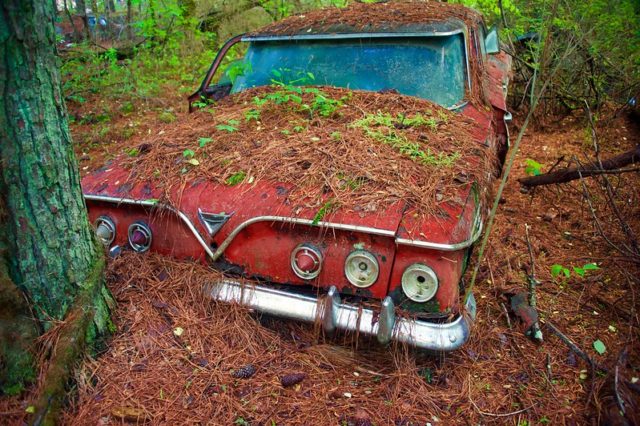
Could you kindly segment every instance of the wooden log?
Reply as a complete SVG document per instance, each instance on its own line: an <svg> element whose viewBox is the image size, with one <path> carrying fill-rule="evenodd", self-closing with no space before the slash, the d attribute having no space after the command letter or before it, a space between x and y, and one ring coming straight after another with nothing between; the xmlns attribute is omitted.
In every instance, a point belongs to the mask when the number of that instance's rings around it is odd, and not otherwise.
<svg viewBox="0 0 640 426"><path fill-rule="evenodd" d="M625 172L621 168L640 161L640 144L633 149L608 159L602 161L602 168L596 163L587 164L581 167L573 167L560 169L549 173L517 179L525 187L532 187L544 185L564 183L584 177L588 177L605 173L612 173Z"/></svg>

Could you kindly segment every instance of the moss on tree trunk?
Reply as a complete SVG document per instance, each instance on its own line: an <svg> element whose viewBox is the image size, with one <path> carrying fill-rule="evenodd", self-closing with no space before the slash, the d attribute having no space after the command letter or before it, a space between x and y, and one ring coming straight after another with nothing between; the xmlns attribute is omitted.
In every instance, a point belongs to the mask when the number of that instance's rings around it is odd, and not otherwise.
<svg viewBox="0 0 640 426"><path fill-rule="evenodd" d="M84 348L85 337L92 339L109 331L111 324L109 317L111 298L104 286L102 275L104 263L102 250L94 240L80 186L80 179L70 137L55 49L54 2L37 0L3 0L0 5L0 203L7 212L0 221L7 250L1 251L11 280L0 281L4 293L8 294L11 281L24 293L43 330L49 329L55 320L63 319L79 294L77 308L89 313L89 326L83 321L82 338L77 339L78 347Z"/></svg>

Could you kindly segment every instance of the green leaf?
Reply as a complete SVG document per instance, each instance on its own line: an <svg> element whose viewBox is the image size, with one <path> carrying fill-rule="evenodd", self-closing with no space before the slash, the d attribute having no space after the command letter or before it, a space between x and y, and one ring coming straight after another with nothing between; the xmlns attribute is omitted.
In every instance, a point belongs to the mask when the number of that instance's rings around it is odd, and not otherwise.
<svg viewBox="0 0 640 426"><path fill-rule="evenodd" d="M26 413L33 414L35 413L35 406L31 405L29 406L25 409L25 411Z"/></svg>
<svg viewBox="0 0 640 426"><path fill-rule="evenodd" d="M198 166L200 164L198 160L194 158L192 158L188 160L188 163L194 166Z"/></svg>
<svg viewBox="0 0 640 426"><path fill-rule="evenodd" d="M599 339L593 342L593 347L595 350L599 355L603 355L606 351L606 347L604 343L600 340Z"/></svg>
<svg viewBox="0 0 640 426"><path fill-rule="evenodd" d="M525 168L525 172L527 175L531 175L536 176L541 174L541 171L542 165L534 160L530 159L526 159L525 162L526 166Z"/></svg>
<svg viewBox="0 0 640 426"><path fill-rule="evenodd" d="M195 152L193 150L187 149L183 151L183 157L186 158L193 158L195 156Z"/></svg>
<svg viewBox="0 0 640 426"><path fill-rule="evenodd" d="M216 126L216 129L221 131L225 131L231 133L235 132L239 129L238 128L232 125L228 124L221 124ZM229 122L234 121L236 120L232 120Z"/></svg>
<svg viewBox="0 0 640 426"><path fill-rule="evenodd" d="M586 270L584 271L598 270L601 268L595 263L589 263L584 265L583 265L582 269Z"/></svg>
<svg viewBox="0 0 640 426"><path fill-rule="evenodd" d="M584 276L586 272L583 268L577 267L573 267L573 271L576 272L574 273L581 277L585 277Z"/></svg>
<svg viewBox="0 0 640 426"><path fill-rule="evenodd" d="M553 278L557 278L559 276L563 269L563 266L559 264L555 264L551 266L550 271Z"/></svg>
<svg viewBox="0 0 640 426"><path fill-rule="evenodd" d="M199 147L202 148L204 147L209 143L213 141L213 139L209 137L201 137L203 138L199 138L198 143L199 143Z"/></svg>

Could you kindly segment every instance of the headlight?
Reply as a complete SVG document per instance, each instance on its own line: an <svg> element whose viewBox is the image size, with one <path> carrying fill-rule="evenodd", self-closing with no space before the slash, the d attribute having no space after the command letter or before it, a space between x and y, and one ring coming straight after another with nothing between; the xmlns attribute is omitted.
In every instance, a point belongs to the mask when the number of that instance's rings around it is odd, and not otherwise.
<svg viewBox="0 0 640 426"><path fill-rule="evenodd" d="M438 289L438 278L434 271L428 266L416 263L408 267L404 272L402 276L402 288L406 296L411 300L415 302L425 302L430 300L435 296Z"/></svg>
<svg viewBox="0 0 640 426"><path fill-rule="evenodd" d="M102 243L105 247L109 247L115 239L116 231L116 227L112 219L108 216L100 216L96 221L94 225L96 234L98 238Z"/></svg>
<svg viewBox="0 0 640 426"><path fill-rule="evenodd" d="M320 273L322 265L322 253L317 248L310 244L304 243L299 245L292 251L291 258L291 266L295 274L299 277L305 280L310 280L316 278Z"/></svg>
<svg viewBox="0 0 640 426"><path fill-rule="evenodd" d="M139 221L130 225L128 231L128 240L130 245L134 251L140 253L148 251L151 245L152 241L152 233L150 229L146 223Z"/></svg>
<svg viewBox="0 0 640 426"><path fill-rule="evenodd" d="M374 284L378 277L379 273L379 267L378 262L375 256L369 252L364 250L357 250L351 253L350 253L345 262L345 274L349 282L353 285L360 288L365 288Z"/></svg>

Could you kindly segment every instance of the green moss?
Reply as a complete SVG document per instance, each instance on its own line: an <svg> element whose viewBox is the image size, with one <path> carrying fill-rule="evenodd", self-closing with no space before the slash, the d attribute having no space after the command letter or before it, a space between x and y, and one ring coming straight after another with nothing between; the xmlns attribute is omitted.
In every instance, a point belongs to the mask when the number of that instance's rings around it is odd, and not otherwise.
<svg viewBox="0 0 640 426"><path fill-rule="evenodd" d="M167 124L172 123L176 120L176 116L172 113L168 111L162 111L158 116L159 121L160 121Z"/></svg>
<svg viewBox="0 0 640 426"><path fill-rule="evenodd" d="M4 262L0 259L0 393L10 395L20 394L24 389L26 384L34 382L36 377L32 354L30 349L38 335L38 331L35 322L31 317L23 297L18 289L8 276Z"/></svg>

